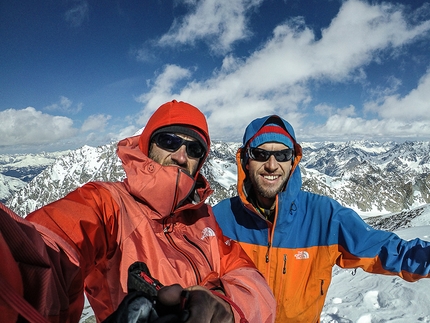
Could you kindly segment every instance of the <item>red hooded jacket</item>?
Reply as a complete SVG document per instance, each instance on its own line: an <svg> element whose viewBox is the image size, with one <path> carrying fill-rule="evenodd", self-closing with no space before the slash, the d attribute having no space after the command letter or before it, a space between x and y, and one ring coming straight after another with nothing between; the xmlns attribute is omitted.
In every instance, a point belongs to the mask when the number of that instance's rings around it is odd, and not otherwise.
<svg viewBox="0 0 430 323"><path fill-rule="evenodd" d="M122 140L118 145L117 154L122 161L127 177L123 182L108 183L104 182L91 182L70 193L65 197L28 215L26 219L31 222L41 234L49 250L54 274L58 276L56 290L45 291L37 308L44 316L60 322L78 322L83 308L83 293L84 289L99 322L115 310L127 292L127 269L134 261L141 261L147 264L153 276L165 285L178 283L183 287L198 285L209 287L222 286L226 294L244 313L250 323L274 322L275 302L273 295L264 279L238 244L224 237L208 205L204 203L211 191L205 178L198 172L194 178L177 166L162 166L147 157L150 136L156 129L168 125L191 125L203 135L209 147L210 142L205 118L199 110L187 103L172 101L160 107L151 117L141 135ZM235 321L240 321L235 311Z"/></svg>

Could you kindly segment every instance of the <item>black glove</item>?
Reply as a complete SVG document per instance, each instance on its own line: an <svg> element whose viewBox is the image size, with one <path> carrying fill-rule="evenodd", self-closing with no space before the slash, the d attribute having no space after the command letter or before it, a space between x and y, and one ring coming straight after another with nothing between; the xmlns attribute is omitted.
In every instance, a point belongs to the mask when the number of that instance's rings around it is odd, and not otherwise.
<svg viewBox="0 0 430 323"><path fill-rule="evenodd" d="M194 286L184 289L179 285L172 285L170 286L165 286L158 291L157 302L157 308L160 306L164 306L170 310L175 309L176 321L172 316L172 320L168 320L167 316L159 316L161 317L154 322L158 323L172 323L177 322L196 323L234 323L234 316L230 304L219 297L215 296L211 291L206 288L199 286ZM161 310L157 313L162 314Z"/></svg>
<svg viewBox="0 0 430 323"><path fill-rule="evenodd" d="M145 263L140 262L136 262L129 267L127 285L128 289L128 293L115 311L107 318L102 323L183 323L188 317L187 311L183 311L183 304L179 303L177 304L165 303L165 304L158 302L158 292L163 286L159 281L152 277Z"/></svg>
<svg viewBox="0 0 430 323"><path fill-rule="evenodd" d="M137 262L130 266L128 276L128 293L119 306L103 323L212 323L234 323L234 316L230 305L222 299L223 295L219 297L215 295L208 289L200 286L194 286L184 289L178 284L168 286L164 286L157 280L151 276L146 264L141 262Z"/></svg>
<svg viewBox="0 0 430 323"><path fill-rule="evenodd" d="M158 315L154 307L154 301L148 298L148 294L144 292L140 291L134 291L126 295L126 296L120 304L116 311L111 314L103 323L149 323L156 322L156 319L158 319Z"/></svg>

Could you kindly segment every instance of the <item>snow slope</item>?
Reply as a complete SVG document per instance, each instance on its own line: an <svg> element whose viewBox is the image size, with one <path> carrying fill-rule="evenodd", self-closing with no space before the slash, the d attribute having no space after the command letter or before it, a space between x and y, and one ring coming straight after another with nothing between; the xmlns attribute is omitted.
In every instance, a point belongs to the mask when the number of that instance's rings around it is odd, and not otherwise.
<svg viewBox="0 0 430 323"><path fill-rule="evenodd" d="M336 266L333 270L333 280L329 289L321 319L321 323L380 323L384 322L397 323L430 322L430 279L424 279L413 283L407 282L398 277L381 275L369 274L360 269L354 270L344 270ZM420 225L424 223L430 224L430 209L428 205L423 214L411 221L411 225L417 225L409 228L401 229L394 231L402 238L408 240L419 238L430 241L430 225Z"/></svg>

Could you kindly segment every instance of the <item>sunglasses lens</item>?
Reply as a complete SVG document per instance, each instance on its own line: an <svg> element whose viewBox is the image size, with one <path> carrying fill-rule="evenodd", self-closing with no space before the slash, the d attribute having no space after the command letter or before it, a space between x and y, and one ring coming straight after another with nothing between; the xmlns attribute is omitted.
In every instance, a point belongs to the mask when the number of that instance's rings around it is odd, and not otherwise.
<svg viewBox="0 0 430 323"><path fill-rule="evenodd" d="M156 145L163 149L170 151L175 151L179 149L182 144L183 140L179 137L173 134L163 133L159 133L155 138Z"/></svg>
<svg viewBox="0 0 430 323"><path fill-rule="evenodd" d="M195 141L189 141L182 138L174 134L166 133L161 133L155 136L154 140L157 146L165 150L172 152L177 151L182 145L186 145L186 151L188 156L194 158L201 158L205 155L205 150L199 142Z"/></svg>
<svg viewBox="0 0 430 323"><path fill-rule="evenodd" d="M204 155L205 151L203 147L202 147L200 143L193 141L187 141L186 143L187 153L190 157L195 158L202 158Z"/></svg>
<svg viewBox="0 0 430 323"><path fill-rule="evenodd" d="M274 153L275 159L279 162L285 162L291 160L292 156L292 150L290 149L285 149L287 150L282 150Z"/></svg>
<svg viewBox="0 0 430 323"><path fill-rule="evenodd" d="M291 160L293 156L293 150L291 149L286 149L278 151L268 151L263 149L257 148L251 148L253 149L249 149L249 155L251 159L261 162L265 162L269 159L271 155L274 155L276 160L279 162L285 162Z"/></svg>
<svg viewBox="0 0 430 323"><path fill-rule="evenodd" d="M270 155L268 152L268 151L256 148L250 150L250 154L251 158L257 161L262 162L266 161L269 159Z"/></svg>

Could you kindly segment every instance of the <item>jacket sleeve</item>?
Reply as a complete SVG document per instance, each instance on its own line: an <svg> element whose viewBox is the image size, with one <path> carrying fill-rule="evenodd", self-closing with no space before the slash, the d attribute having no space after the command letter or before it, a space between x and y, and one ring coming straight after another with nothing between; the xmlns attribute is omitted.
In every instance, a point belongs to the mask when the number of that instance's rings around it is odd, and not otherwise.
<svg viewBox="0 0 430 323"><path fill-rule="evenodd" d="M417 239L409 241L404 240L392 232L374 229L363 221L357 213L350 209L339 206L337 206L331 221L329 236L336 236L338 243L338 250L336 262L340 267L347 268L361 267L365 271L373 273L392 275L397 275L408 281L415 281L422 278L430 277L430 242Z"/></svg>
<svg viewBox="0 0 430 323"><path fill-rule="evenodd" d="M59 237L49 230L18 216L1 204L0 209L0 246L2 258L0 273L5 270L9 273L3 276L9 284L17 290L32 307L51 322L79 322L84 300L82 286L75 289L69 283L73 280L82 282L79 266L78 268L76 253ZM21 307L23 301L17 302L17 298L11 297L12 302L23 310L27 310ZM56 243L52 240L44 240L48 235L52 239L55 235ZM8 322L8 315L6 310L5 322ZM8 254L14 258L8 260Z"/></svg>
<svg viewBox="0 0 430 323"><path fill-rule="evenodd" d="M79 318L82 312L83 304L83 293L85 277L90 273L98 261L106 257L116 244L115 238L117 228L115 218L117 207L106 189L91 183L69 193L66 197L45 206L29 214L26 219L34 225L39 232L52 253L56 254L58 258L54 270L64 278L64 293L70 297L69 315ZM70 271L74 268L79 268L79 275ZM80 299L74 295L81 295Z"/></svg>
<svg viewBox="0 0 430 323"><path fill-rule="evenodd" d="M217 235L219 243L221 262L221 282L226 295L243 311L246 319L251 323L265 323L274 322L276 313L276 302L270 288L264 278L256 268L252 260L248 257L239 244L235 241L223 236L221 229L217 226ZM240 318L237 312L233 309L235 316L235 322L240 322Z"/></svg>

